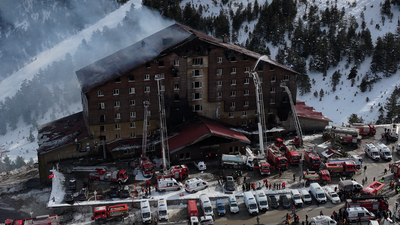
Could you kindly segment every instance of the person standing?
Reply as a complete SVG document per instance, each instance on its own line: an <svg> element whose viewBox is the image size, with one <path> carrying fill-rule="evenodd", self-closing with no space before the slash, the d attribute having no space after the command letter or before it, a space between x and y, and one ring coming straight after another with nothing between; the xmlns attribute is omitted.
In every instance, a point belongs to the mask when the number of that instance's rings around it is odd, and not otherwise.
<svg viewBox="0 0 400 225"><path fill-rule="evenodd" d="M366 172L367 168L366 164L364 167L364 174Z"/></svg>
<svg viewBox="0 0 400 225"><path fill-rule="evenodd" d="M295 182L295 174L293 172L293 182Z"/></svg>

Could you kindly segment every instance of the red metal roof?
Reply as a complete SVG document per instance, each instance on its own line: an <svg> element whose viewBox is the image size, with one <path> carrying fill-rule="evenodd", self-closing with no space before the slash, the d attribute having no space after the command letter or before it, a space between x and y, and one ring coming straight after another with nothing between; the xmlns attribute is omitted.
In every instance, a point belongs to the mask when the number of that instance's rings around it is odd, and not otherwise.
<svg viewBox="0 0 400 225"><path fill-rule="evenodd" d="M322 120L330 122L332 122L333 121L326 117L320 112L316 112L314 108L306 105L305 102L304 102L297 100L296 103L295 108L298 116L301 117L314 119L318 120Z"/></svg>
<svg viewBox="0 0 400 225"><path fill-rule="evenodd" d="M169 148L170 152L177 151L187 146L189 146L204 139L213 135L237 140L241 142L250 143L250 140L243 134L233 130L216 121L202 117L198 123L192 123L182 128L180 132L176 135L168 139Z"/></svg>

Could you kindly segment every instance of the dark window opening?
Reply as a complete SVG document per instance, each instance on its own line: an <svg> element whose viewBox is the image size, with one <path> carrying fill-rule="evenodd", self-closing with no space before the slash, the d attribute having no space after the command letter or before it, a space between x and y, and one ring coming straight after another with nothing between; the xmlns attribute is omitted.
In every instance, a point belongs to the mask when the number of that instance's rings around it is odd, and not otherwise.
<svg viewBox="0 0 400 225"><path fill-rule="evenodd" d="M164 61L159 61L158 66L164 66Z"/></svg>
<svg viewBox="0 0 400 225"><path fill-rule="evenodd" d="M135 79L134 80L134 75L129 75L129 81L134 81Z"/></svg>
<svg viewBox="0 0 400 225"><path fill-rule="evenodd" d="M150 63L146 63L146 68L151 68Z"/></svg>
<svg viewBox="0 0 400 225"><path fill-rule="evenodd" d="M274 65L270 64L270 71L273 71L275 67Z"/></svg>
<svg viewBox="0 0 400 225"><path fill-rule="evenodd" d="M231 58L230 56L230 61L232 62L236 62L237 60L236 61L236 56L232 56Z"/></svg>
<svg viewBox="0 0 400 225"><path fill-rule="evenodd" d="M184 159L184 153L180 153L180 159Z"/></svg>
<svg viewBox="0 0 400 225"><path fill-rule="evenodd" d="M105 115L100 115L100 122L105 122Z"/></svg>
<svg viewBox="0 0 400 225"><path fill-rule="evenodd" d="M116 84L117 83L120 83L121 82L121 78L119 77L115 79Z"/></svg>
<svg viewBox="0 0 400 225"><path fill-rule="evenodd" d="M173 77L179 77L179 72L178 71L174 71L173 73Z"/></svg>
<svg viewBox="0 0 400 225"><path fill-rule="evenodd" d="M100 132L105 131L105 126L100 126Z"/></svg>
<svg viewBox="0 0 400 225"><path fill-rule="evenodd" d="M257 67L258 71L263 71L264 63L260 61Z"/></svg>
<svg viewBox="0 0 400 225"><path fill-rule="evenodd" d="M175 101L179 101L180 99L178 94L174 94L174 99Z"/></svg>
<svg viewBox="0 0 400 225"><path fill-rule="evenodd" d="M243 55L243 60L248 60L248 56L247 55Z"/></svg>

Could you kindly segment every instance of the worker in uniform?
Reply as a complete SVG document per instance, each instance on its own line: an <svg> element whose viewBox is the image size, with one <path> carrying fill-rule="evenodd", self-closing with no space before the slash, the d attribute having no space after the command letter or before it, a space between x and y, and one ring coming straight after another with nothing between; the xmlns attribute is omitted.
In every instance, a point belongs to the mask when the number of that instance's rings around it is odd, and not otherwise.
<svg viewBox="0 0 400 225"><path fill-rule="evenodd" d="M398 184L396 187L396 194L398 194L400 190L400 186Z"/></svg>
<svg viewBox="0 0 400 225"><path fill-rule="evenodd" d="M380 181L382 183L384 183L384 177L382 177Z"/></svg>

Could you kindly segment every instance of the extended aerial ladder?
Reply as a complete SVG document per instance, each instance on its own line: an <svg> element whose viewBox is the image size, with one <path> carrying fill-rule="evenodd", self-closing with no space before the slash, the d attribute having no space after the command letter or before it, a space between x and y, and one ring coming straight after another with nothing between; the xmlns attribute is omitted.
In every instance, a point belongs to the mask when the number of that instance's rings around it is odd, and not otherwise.
<svg viewBox="0 0 400 225"><path fill-rule="evenodd" d="M167 175L167 162L168 164L168 168L170 167L169 163L170 163L168 140L167 132L166 117L164 99L164 93L165 89L164 85L161 85L161 80L165 79L160 74L156 74L155 77L156 82L157 80L159 106L160 124L160 133L162 152L162 159L163 175Z"/></svg>
<svg viewBox="0 0 400 225"><path fill-rule="evenodd" d="M146 99L143 103L144 107L144 112L143 129L142 146L142 157L146 157L147 137L147 133L148 133L147 129L148 117L148 108L150 104L151 103L147 100Z"/></svg>
<svg viewBox="0 0 400 225"><path fill-rule="evenodd" d="M288 87L287 87L285 82L281 82L280 86L285 89L285 90L288 95L291 106L291 108L294 120L294 123L297 135L300 141L300 146L304 145L303 144L303 134L301 129L301 125L299 120L298 117L294 104L292 97L292 95Z"/></svg>

